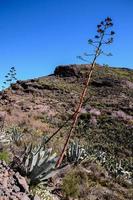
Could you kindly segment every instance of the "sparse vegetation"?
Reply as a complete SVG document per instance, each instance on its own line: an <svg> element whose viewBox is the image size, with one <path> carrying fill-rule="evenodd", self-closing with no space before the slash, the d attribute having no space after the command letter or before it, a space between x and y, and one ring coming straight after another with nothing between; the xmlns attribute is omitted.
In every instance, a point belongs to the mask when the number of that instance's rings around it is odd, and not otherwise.
<svg viewBox="0 0 133 200"><path fill-rule="evenodd" d="M18 172L25 178L30 188L32 195L38 194L42 199L46 199L46 195L48 192L48 199L52 200L52 193L58 196L59 199L74 199L99 198L98 194L102 200L110 199L119 200L132 200L133 172L133 128L132 124L133 118L132 102L133 98L132 92L133 84L132 80L133 71L125 69L111 68L106 64L102 66L96 64L96 59L102 54L111 55L102 51L102 45L111 44L113 40L114 31L107 33L106 30L113 26L112 20L108 17L97 26L97 34L93 40L88 40L88 43L94 47L94 58L91 65L75 65L64 67L61 66L57 67L53 75L33 80L25 81L18 81L0 95L0 109L4 111L5 119L0 116L1 124L1 129L0 138L1 142L5 148L0 151L0 160L6 161L14 171L13 173ZM6 76L3 89L16 81L16 71L13 66ZM90 54L85 53L80 59L85 60ZM2 161L0 166L4 165ZM61 149L63 150L60 156ZM60 70L66 69L60 72Z"/></svg>
<svg viewBox="0 0 133 200"><path fill-rule="evenodd" d="M86 194L83 192L87 191L88 188L95 185L96 184L92 181L89 181L86 173L84 172L79 171L81 170L76 169L72 169L71 171L67 173L63 180L63 186L62 184L63 191L66 197L79 198L84 198Z"/></svg>
<svg viewBox="0 0 133 200"><path fill-rule="evenodd" d="M7 151L4 151L0 152L0 160L2 160L6 162L7 163L9 163L10 159L9 153Z"/></svg>

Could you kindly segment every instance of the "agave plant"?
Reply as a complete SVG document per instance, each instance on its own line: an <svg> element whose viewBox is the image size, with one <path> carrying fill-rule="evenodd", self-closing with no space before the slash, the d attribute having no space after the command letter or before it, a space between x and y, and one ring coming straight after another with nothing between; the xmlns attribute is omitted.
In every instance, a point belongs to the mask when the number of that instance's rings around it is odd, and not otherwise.
<svg viewBox="0 0 133 200"><path fill-rule="evenodd" d="M1 131L0 134L0 142L4 144L8 144L6 145L10 144L10 137L7 133L6 131Z"/></svg>
<svg viewBox="0 0 133 200"><path fill-rule="evenodd" d="M130 169L126 169L126 166L123 166L123 164L121 160L119 161L113 160L112 163L111 167L112 165L111 169L107 163L106 166L106 167L109 173L116 178L121 177L122 177L127 180L128 180L132 179L131 175L132 177L132 171Z"/></svg>
<svg viewBox="0 0 133 200"><path fill-rule="evenodd" d="M120 160L116 159L116 157L109 154L102 150L95 149L89 148L87 147L86 149L88 157L88 159L94 162L98 162L97 161L107 170L109 175L115 178L117 178L121 177L130 182L131 183L133 183L133 159L131 158L130 160L126 159Z"/></svg>
<svg viewBox="0 0 133 200"><path fill-rule="evenodd" d="M86 151L83 147L78 144L78 142L71 142L69 148L67 150L67 161L70 163L75 163L75 164L79 163L87 157L87 155Z"/></svg>
<svg viewBox="0 0 133 200"><path fill-rule="evenodd" d="M98 161L99 161L101 165L104 165L106 161L106 156L107 156L105 152L100 150L95 150L94 153L94 155Z"/></svg>
<svg viewBox="0 0 133 200"><path fill-rule="evenodd" d="M18 127L16 126L14 126L12 127L8 129L7 128L7 132L10 137L10 142L12 142L18 146L21 144L22 139L23 135L24 135L22 130Z"/></svg>
<svg viewBox="0 0 133 200"><path fill-rule="evenodd" d="M10 130L11 136L11 141L13 141L18 147L21 143L21 140L24 134L22 132L21 133L19 129L16 128L18 127L14 127Z"/></svg>
<svg viewBox="0 0 133 200"><path fill-rule="evenodd" d="M48 136L44 135L43 135L41 138L41 145L44 146L45 146L46 142L47 144Z"/></svg>
<svg viewBox="0 0 133 200"><path fill-rule="evenodd" d="M46 180L53 176L57 171L55 169L57 158L56 153L52 154L52 149L45 149L44 146L40 145L33 147L32 143L31 145L30 143L25 149L25 151L23 155L23 158L21 163L23 167L25 170L26 175L29 181L30 185L37 184Z"/></svg>

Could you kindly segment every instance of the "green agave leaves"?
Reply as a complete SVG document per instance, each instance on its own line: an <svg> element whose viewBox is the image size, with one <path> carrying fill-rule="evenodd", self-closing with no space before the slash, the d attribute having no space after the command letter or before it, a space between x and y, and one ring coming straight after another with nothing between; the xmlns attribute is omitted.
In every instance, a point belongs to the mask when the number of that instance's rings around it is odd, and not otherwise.
<svg viewBox="0 0 133 200"><path fill-rule="evenodd" d="M26 174L29 180L31 185L34 184L42 182L46 180L52 176L56 173L55 168L56 163L57 159L56 153L52 154L52 149L46 149L42 146L40 145L33 147L33 145L31 144L25 148L25 154L24 152L22 163L25 168Z"/></svg>
<svg viewBox="0 0 133 200"><path fill-rule="evenodd" d="M20 133L22 132L18 129L16 128L18 127L14 127L10 130L11 134L11 141L13 141L16 145L20 146L19 145L21 142L22 136L23 138L23 133Z"/></svg>
<svg viewBox="0 0 133 200"><path fill-rule="evenodd" d="M96 149L90 150L92 149L88 149L87 153L88 155L88 159L90 159L94 162L98 161L108 172L108 174L115 178L123 177L126 180L131 181L129 182L133 183L133 159L130 160L126 159L119 160L107 153L101 150Z"/></svg>
<svg viewBox="0 0 133 200"><path fill-rule="evenodd" d="M71 142L69 148L67 150L67 161L70 163L75 163L75 164L79 163L87 157L87 155L86 151L83 147L78 144L78 142Z"/></svg>

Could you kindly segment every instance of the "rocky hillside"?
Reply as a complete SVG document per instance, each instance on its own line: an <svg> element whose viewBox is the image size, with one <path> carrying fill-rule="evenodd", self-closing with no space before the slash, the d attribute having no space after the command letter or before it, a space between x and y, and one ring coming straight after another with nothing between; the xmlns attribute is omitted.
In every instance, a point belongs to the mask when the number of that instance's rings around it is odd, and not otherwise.
<svg viewBox="0 0 133 200"><path fill-rule="evenodd" d="M133 101L133 70L107 67L107 66L104 67L97 65L84 103L77 128L75 132L75 137L78 137L81 141L85 142L90 146L96 146L99 148L103 148L113 153L125 156L133 156ZM16 125L20 127L30 128L33 129L36 134L52 134L57 128L61 126L64 121L69 118L74 111L79 100L79 96L84 85L86 73L89 69L89 65L72 65L68 66L60 66L55 69L54 74L36 79L25 81L17 81L17 83L12 85L11 88L6 90L5 93L0 95L0 112L1 118L6 115L5 122L6 120L6 126ZM63 130L59 133L60 135L55 138L62 141L66 135L67 126L65 126Z"/></svg>
<svg viewBox="0 0 133 200"><path fill-rule="evenodd" d="M86 75L91 65L69 65L67 66L57 66L53 74L47 76L25 81L18 81L9 88L0 94L0 119L1 127L3 127L9 131L14 127L24 134L27 141L31 140L31 134L32 136L32 140L35 144L41 135L48 136L52 135L58 128L62 126L65 121L69 119L75 110L86 79ZM113 68L106 66L97 65L93 74L90 85L88 89L80 115L76 129L73 135L72 139L78 139L80 143L86 146L89 152L96 151L106 152L110 156L117 160L125 159L127 163L133 160L133 70L122 68ZM125 186L117 186L116 198L115 197L115 190L109 197L103 197L109 187L107 179L105 184L107 188L102 184L102 190L103 194L98 198L102 200L110 199L132 199L133 190L127 191L127 185ZM50 141L49 146L52 146L55 152L60 153L72 121L70 119L69 122L63 126L60 132ZM93 191L94 196L98 197L100 189ZM95 184L90 189L94 190ZM123 192L123 196L118 194ZM93 184L96 180L94 177ZM88 188L87 191L91 191ZM121 187L126 187L125 189Z"/></svg>

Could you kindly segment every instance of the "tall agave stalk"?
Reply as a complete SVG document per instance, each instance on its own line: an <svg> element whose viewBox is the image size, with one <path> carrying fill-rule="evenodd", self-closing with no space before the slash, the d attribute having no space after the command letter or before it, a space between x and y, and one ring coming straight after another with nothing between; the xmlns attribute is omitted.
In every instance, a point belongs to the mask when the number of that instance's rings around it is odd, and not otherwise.
<svg viewBox="0 0 133 200"><path fill-rule="evenodd" d="M62 151L56 166L59 167L61 164L66 150L70 139L75 128L79 115L81 109L84 101L84 99L86 95L88 87L89 86L93 71L94 71L96 61L98 57L102 54L107 55L107 56L111 55L110 53L108 54L104 52L103 53L102 46L105 45L110 44L113 42L113 38L112 35L114 35L114 31L107 32L108 28L112 27L113 26L112 19L109 17L106 18L106 19L99 24L97 26L97 32L98 34L96 35L94 40L88 40L88 43L93 46L94 46L94 54L89 54L85 53L84 56L94 56L93 59L90 69L90 70L87 75L87 78L85 82L85 85L82 92L80 96L79 103L75 112L73 116L73 120L68 136L66 140ZM85 61L89 61L83 58L83 57L79 56L79 58ZM106 38L107 35L110 38Z"/></svg>

